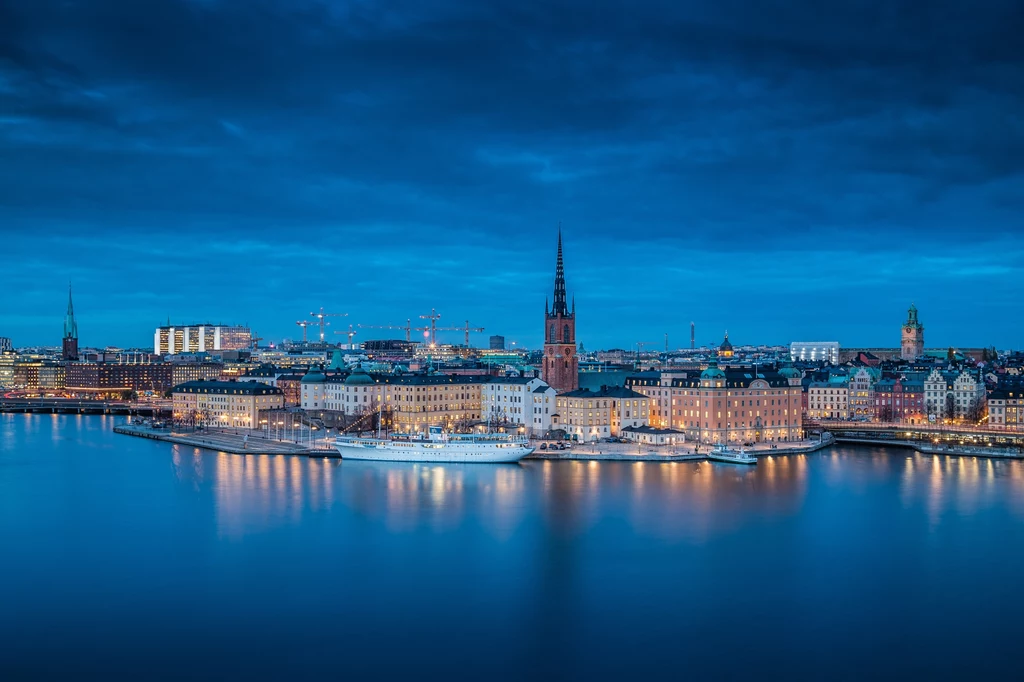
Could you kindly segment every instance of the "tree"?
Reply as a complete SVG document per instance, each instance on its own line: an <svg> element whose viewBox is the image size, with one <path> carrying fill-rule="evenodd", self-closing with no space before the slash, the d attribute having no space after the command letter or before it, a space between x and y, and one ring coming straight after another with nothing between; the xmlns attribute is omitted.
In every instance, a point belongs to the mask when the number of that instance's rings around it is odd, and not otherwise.
<svg viewBox="0 0 1024 682"><path fill-rule="evenodd" d="M944 419L954 420L956 417L956 410L955 399L953 393L947 393L945 403L945 407L943 415Z"/></svg>
<svg viewBox="0 0 1024 682"><path fill-rule="evenodd" d="M947 353L947 360L950 364L954 364L956 361L956 351L954 347L949 347Z"/></svg>
<svg viewBox="0 0 1024 682"><path fill-rule="evenodd" d="M880 422L887 423L893 421L893 407L890 405L884 405L879 408L878 414L878 418Z"/></svg>

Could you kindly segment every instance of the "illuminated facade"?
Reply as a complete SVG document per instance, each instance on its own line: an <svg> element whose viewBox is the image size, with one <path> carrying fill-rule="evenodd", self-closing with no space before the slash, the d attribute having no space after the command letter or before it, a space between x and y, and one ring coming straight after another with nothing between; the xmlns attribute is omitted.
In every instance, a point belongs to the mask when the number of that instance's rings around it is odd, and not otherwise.
<svg viewBox="0 0 1024 682"><path fill-rule="evenodd" d="M199 324L180 326L163 326L156 329L154 336L154 352L158 355L185 353L201 353L206 352L249 349L252 345L252 335L249 327Z"/></svg>
<svg viewBox="0 0 1024 682"><path fill-rule="evenodd" d="M392 428L402 432L425 432L430 425L439 425L449 430L466 431L473 424L481 420L482 387L489 377L434 374L369 374L360 366L346 376L326 376L318 370L311 370L301 381L301 407L309 412L330 411L354 417L387 411L393 421Z"/></svg>
<svg viewBox="0 0 1024 682"><path fill-rule="evenodd" d="M578 375L578 358L576 354L575 321L575 303L573 299L571 311L568 307L564 271L561 233L559 229L553 304L549 309L546 301L545 308L544 346L542 365L542 379L558 393L573 391L579 388Z"/></svg>
<svg viewBox="0 0 1024 682"><path fill-rule="evenodd" d="M801 373L793 368L751 367L730 367L722 370L713 359L708 368L698 376L673 377L649 373L628 377L625 383L628 387L657 401L659 416L652 418L652 426L682 430L688 440L704 443L769 442L795 441L803 439Z"/></svg>
<svg viewBox="0 0 1024 682"><path fill-rule="evenodd" d="M194 424L240 428L258 428L261 413L284 407L283 394L279 389L256 382L191 381L174 387L172 391L172 407L174 418Z"/></svg>
<svg viewBox="0 0 1024 682"><path fill-rule="evenodd" d="M136 364L105 362L96 363L86 362L74 362L66 364L66 389L71 392L97 394L111 394L130 390L139 391L152 391L157 392L166 390L172 386L173 366L165 363L142 363Z"/></svg>
<svg viewBox="0 0 1024 682"><path fill-rule="evenodd" d="M643 394L626 387L614 387L602 386L599 390L582 389L556 395L557 410L551 425L553 429L560 429L582 441L594 441L602 438L622 436L622 428L647 426L649 422L649 398Z"/></svg>
<svg viewBox="0 0 1024 682"><path fill-rule="evenodd" d="M807 417L814 420L845 420L849 418L849 380L844 377L837 377L835 381L819 382L813 382L808 385L807 394L808 394Z"/></svg>
<svg viewBox="0 0 1024 682"><path fill-rule="evenodd" d="M992 391L988 396L988 425L993 428L1012 431L1024 431L1024 384L1018 384L1002 386Z"/></svg>
<svg viewBox="0 0 1024 682"><path fill-rule="evenodd" d="M794 362L818 362L831 364L835 365L839 365L840 345L838 342L793 342L790 347L790 359Z"/></svg>

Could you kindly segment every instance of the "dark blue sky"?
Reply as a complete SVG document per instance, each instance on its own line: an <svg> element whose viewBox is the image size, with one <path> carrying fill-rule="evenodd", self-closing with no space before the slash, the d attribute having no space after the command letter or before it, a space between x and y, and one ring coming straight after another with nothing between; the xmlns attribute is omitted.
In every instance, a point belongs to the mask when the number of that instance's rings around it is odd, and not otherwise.
<svg viewBox="0 0 1024 682"><path fill-rule="evenodd" d="M529 346L540 342L543 301L552 289L556 224L564 225L568 287L578 300L578 336L588 348L688 341L689 321L697 322L699 343L719 339L727 327L734 342L837 339L845 345L894 345L909 302L919 306L928 345L1023 345L1024 211L1024 6L1017 0L975 3L866 1L837 3L736 0L643 2L211 0L1 0L0 7L0 242L4 293L0 298L0 332L19 345L59 342L68 279L74 281L82 344L150 344L154 326L170 318L248 323L267 338L296 337L294 321L318 306L351 314L335 325L399 323L437 307L449 324L466 320Z"/></svg>

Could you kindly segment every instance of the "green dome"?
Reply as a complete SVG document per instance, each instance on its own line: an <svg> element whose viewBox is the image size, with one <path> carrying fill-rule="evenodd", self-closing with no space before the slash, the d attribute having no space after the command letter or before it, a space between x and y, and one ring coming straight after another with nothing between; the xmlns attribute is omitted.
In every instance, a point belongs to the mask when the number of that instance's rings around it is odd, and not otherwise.
<svg viewBox="0 0 1024 682"><path fill-rule="evenodd" d="M779 374L789 379L798 379L802 378L802 372L791 365L787 365L780 370Z"/></svg>
<svg viewBox="0 0 1024 682"><path fill-rule="evenodd" d="M310 368L306 375L303 376L301 383L322 383L327 379L316 366Z"/></svg>
<svg viewBox="0 0 1024 682"><path fill-rule="evenodd" d="M701 379L724 379L726 375L718 366L717 362L717 358L712 358L708 368L702 372Z"/></svg>
<svg viewBox="0 0 1024 682"><path fill-rule="evenodd" d="M374 384L374 381L362 366L363 365L358 365L346 379L345 382L346 385L370 385Z"/></svg>

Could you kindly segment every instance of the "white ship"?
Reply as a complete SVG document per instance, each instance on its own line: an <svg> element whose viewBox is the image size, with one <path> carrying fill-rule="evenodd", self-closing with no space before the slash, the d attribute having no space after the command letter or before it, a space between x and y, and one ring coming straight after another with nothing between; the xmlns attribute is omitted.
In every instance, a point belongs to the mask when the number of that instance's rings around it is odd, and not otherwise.
<svg viewBox="0 0 1024 682"><path fill-rule="evenodd" d="M525 436L498 433L488 434L447 434L438 426L430 426L427 438L339 436L334 443L343 459L406 462L508 463L517 462L534 451Z"/></svg>
<svg viewBox="0 0 1024 682"><path fill-rule="evenodd" d="M757 458L754 456L745 452L742 448L736 450L719 443L707 455L710 460L739 464L757 464Z"/></svg>

